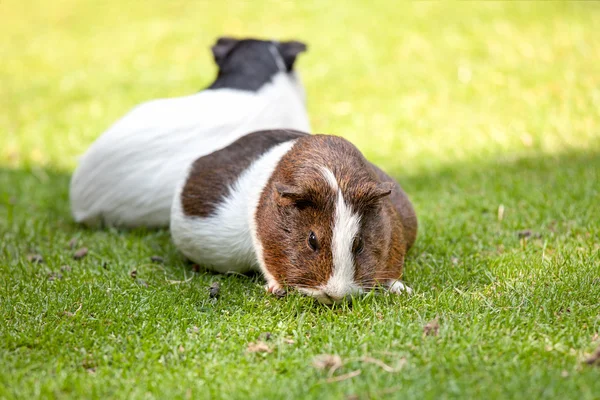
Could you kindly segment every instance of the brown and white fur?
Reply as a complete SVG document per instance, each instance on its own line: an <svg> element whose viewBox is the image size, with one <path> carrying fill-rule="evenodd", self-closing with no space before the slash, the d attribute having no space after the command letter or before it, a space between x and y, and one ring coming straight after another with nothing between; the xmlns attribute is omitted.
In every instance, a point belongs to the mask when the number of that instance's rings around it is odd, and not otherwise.
<svg viewBox="0 0 600 400"><path fill-rule="evenodd" d="M260 270L267 282L267 290L276 293L290 286L327 304L338 302L351 296L361 294L377 286L383 286L396 293L412 290L401 282L405 254L415 241L417 230L417 221L412 205L400 186L384 172L366 160L356 147L343 138L327 135L312 135L290 130L269 130L248 134L223 149L197 159L176 192L171 215L171 233L176 246L191 260L217 272Z"/></svg>

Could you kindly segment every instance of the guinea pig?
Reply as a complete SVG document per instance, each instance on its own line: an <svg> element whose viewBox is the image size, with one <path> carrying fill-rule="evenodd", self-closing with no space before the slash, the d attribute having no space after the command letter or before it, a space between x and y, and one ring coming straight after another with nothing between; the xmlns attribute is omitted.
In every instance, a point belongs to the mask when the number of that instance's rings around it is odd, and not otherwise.
<svg viewBox="0 0 600 400"><path fill-rule="evenodd" d="M248 132L263 129L281 128L310 129L303 88L294 70L295 57L306 50L305 44L295 41L280 42L249 39L220 38L211 49L218 67L218 76L208 88L193 95L149 101L136 107L117 122L98 138L81 158L70 183L70 202L74 220L93 226L103 223L107 225L127 227L145 226L152 227L167 227L169 223L171 204L177 183L192 161L198 157L225 147Z"/></svg>
<svg viewBox="0 0 600 400"><path fill-rule="evenodd" d="M291 130L268 130L248 134L224 148L194 160L176 192L172 209L170 231L176 247L193 262L220 273L259 270L267 282L266 289L271 292L282 293L288 286L327 304L335 303L378 287L397 293L411 290L401 282L405 255L416 239L417 219L410 201L398 183L380 169L366 160L356 147L341 137L326 135L313 135Z"/></svg>

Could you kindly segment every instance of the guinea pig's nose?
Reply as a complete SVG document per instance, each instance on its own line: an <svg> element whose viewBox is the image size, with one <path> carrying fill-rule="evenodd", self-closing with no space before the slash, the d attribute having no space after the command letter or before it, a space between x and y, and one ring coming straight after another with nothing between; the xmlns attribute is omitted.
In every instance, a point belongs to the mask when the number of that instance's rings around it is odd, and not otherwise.
<svg viewBox="0 0 600 400"><path fill-rule="evenodd" d="M331 304L336 303L341 303L345 301L347 301L352 297L348 294L349 295L342 295L330 293L324 293L327 298L331 303Z"/></svg>

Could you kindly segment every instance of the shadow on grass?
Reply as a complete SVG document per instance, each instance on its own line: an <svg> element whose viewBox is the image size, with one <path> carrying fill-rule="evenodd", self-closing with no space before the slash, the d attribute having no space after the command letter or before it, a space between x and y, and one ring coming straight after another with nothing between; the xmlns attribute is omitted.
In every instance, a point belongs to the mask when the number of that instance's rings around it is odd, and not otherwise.
<svg viewBox="0 0 600 400"><path fill-rule="evenodd" d="M522 236L536 246L555 247L572 242L584 246L591 245L591 238L598 234L599 208L600 154L593 152L573 152L554 156L522 158L511 161L497 161L484 164L468 164L454 165L438 171L403 177L399 171L389 171L397 176L415 204L420 223L419 237L407 260L406 277L409 283L422 290L450 285L459 288L488 284L494 279L489 266L511 254L522 251L524 245ZM136 259L147 263L151 255L159 255L165 259L164 269L192 269L171 245L168 230L89 230L74 223L69 212L68 195L69 173L34 167L27 169L0 169L0 232L3 238L3 251L10 260L41 251L51 254L53 248L65 249L71 237L88 246L93 257L115 263Z"/></svg>

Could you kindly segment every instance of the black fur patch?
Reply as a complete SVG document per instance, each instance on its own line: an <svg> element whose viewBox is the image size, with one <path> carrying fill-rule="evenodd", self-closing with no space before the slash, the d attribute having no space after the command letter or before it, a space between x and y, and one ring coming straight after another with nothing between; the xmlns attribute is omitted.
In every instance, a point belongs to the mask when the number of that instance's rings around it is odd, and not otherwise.
<svg viewBox="0 0 600 400"><path fill-rule="evenodd" d="M219 68L217 79L206 90L211 90L227 88L248 91L258 91L261 87L270 82L278 72L291 72L296 58L299 53L305 51L306 47L303 43L295 41L285 42L280 42L251 39L220 38L212 48L214 58Z"/></svg>

